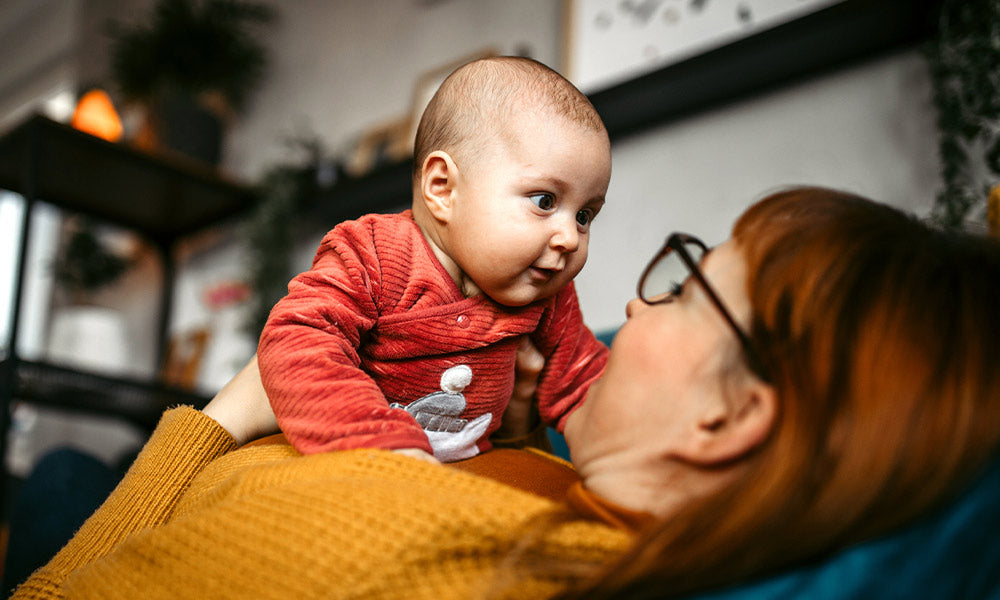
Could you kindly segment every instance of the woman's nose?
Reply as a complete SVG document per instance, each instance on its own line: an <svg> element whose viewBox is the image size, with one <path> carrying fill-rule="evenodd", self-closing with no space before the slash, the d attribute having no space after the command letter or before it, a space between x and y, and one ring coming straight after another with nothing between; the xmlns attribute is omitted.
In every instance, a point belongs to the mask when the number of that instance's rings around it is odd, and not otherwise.
<svg viewBox="0 0 1000 600"><path fill-rule="evenodd" d="M649 306L643 301L637 297L629 301L626 305L626 317L631 318L640 311Z"/></svg>

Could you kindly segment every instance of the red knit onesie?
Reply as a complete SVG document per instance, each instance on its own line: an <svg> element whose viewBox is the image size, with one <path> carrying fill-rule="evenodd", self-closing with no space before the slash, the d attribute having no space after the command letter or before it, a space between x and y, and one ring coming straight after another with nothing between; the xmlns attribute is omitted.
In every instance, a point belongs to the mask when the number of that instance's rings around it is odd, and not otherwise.
<svg viewBox="0 0 1000 600"><path fill-rule="evenodd" d="M448 461L464 458L489 449L488 436L499 427L513 388L515 352L521 336L527 333L546 359L537 392L542 419L561 431L570 412L583 400L590 384L602 374L609 351L585 328L572 282L554 297L523 307L503 307L483 295L465 299L423 237L409 210L399 214L371 215L335 226L322 240L310 269L291 280L288 295L276 304L261 335L258 357L262 379L282 431L301 453L365 447L422 448ZM430 412L453 411L444 416L417 410L416 416L389 403L405 406L423 399L419 405L431 405ZM474 441L458 439L475 434Z"/></svg>

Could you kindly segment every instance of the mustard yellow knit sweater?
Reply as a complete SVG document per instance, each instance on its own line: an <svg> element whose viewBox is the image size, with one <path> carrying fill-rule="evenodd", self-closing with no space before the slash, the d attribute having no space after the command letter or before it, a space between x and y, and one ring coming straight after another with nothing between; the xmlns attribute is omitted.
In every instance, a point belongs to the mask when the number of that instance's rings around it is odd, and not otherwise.
<svg viewBox="0 0 1000 600"><path fill-rule="evenodd" d="M60 553L19 588L13 598L261 598L533 598L545 598L562 588L559 578L510 576L500 565L536 519L565 509L563 505L489 479L380 450L354 450L299 457L288 445L267 444L236 449L232 438L213 420L194 409L183 407L169 410L121 484ZM624 549L632 539L626 531L580 518L549 528L540 551L544 555L604 559Z"/></svg>

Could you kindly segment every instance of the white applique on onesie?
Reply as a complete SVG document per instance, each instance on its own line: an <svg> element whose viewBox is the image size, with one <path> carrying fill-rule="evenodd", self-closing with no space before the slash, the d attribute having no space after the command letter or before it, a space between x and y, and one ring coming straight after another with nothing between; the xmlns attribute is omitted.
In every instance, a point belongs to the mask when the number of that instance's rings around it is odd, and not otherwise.
<svg viewBox="0 0 1000 600"><path fill-rule="evenodd" d="M459 416L464 412L466 405L465 398L462 392L472 380L472 369L466 365L457 365L445 370L441 377L440 386L442 391L429 394L405 406L392 402L391 407L404 409L411 414L425 431L432 447L434 457L443 462L451 462L469 458L479 453L477 442L485 433L492 419L492 415L488 413L470 421Z"/></svg>

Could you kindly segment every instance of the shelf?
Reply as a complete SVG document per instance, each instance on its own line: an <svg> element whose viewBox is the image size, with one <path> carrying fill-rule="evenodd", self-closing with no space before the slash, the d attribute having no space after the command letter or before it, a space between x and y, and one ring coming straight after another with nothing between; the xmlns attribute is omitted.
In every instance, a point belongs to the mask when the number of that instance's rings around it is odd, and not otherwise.
<svg viewBox="0 0 1000 600"><path fill-rule="evenodd" d="M14 378L13 397L41 405L123 418L147 430L152 430L159 418L167 407L186 404L201 408L208 402L209 398L192 392L135 379L110 377L76 370L42 362L18 360L13 365ZM0 373L6 372L11 366L6 360L0 363Z"/></svg>
<svg viewBox="0 0 1000 600"><path fill-rule="evenodd" d="M178 156L155 156L119 143L111 143L37 114L0 137L0 187L63 208L93 216L139 232L151 239L167 243L241 213L251 206L254 197L249 189L223 178L212 167Z"/></svg>
<svg viewBox="0 0 1000 600"><path fill-rule="evenodd" d="M409 208L412 202L411 174L412 170L412 160L406 160L380 166L367 175L358 178L344 177L329 189L317 192L303 208L304 217L313 222L321 222L327 230L340 222L357 218L365 214L391 211Z"/></svg>
<svg viewBox="0 0 1000 600"><path fill-rule="evenodd" d="M158 248L163 267L162 288L158 305L150 308L159 315L156 344L162 362L172 305L176 245L182 238L246 213L256 199L251 189L223 177L214 168L181 156L148 154L123 144L108 142L37 114L0 135L0 188L19 193L28 200L23 214L14 292L13 325L8 340L4 340L7 354L0 363L0 456L5 456L10 403L16 399L65 410L115 416L151 430L166 407L182 403L203 407L209 398L177 388L161 385L158 381L111 377L42 362L22 360L17 354L17 340L33 208L37 201L125 228L144 236ZM0 490L6 480L0 476Z"/></svg>

